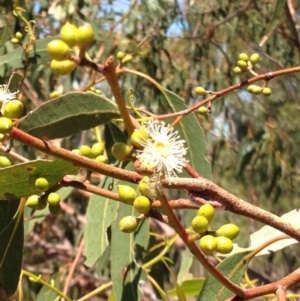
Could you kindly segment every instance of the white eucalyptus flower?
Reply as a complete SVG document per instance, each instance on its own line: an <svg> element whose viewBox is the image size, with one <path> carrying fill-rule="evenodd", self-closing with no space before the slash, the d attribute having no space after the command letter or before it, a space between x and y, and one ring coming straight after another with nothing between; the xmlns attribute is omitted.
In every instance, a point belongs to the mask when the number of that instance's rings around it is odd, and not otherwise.
<svg viewBox="0 0 300 301"><path fill-rule="evenodd" d="M17 95L18 91L14 92L10 92L10 91L7 86L8 85L1 85L0 88L0 103L1 101L4 105L5 104L12 100L17 98Z"/></svg>
<svg viewBox="0 0 300 301"><path fill-rule="evenodd" d="M150 166L153 171L154 171L156 180L171 177L175 177L181 172L187 161L185 157L187 150L184 146L185 141L180 139L178 132L161 121L153 120L155 121L150 121L144 124L144 129L149 133L149 138L145 141L139 141L144 148L143 150L138 150L137 159L141 161L146 166Z"/></svg>

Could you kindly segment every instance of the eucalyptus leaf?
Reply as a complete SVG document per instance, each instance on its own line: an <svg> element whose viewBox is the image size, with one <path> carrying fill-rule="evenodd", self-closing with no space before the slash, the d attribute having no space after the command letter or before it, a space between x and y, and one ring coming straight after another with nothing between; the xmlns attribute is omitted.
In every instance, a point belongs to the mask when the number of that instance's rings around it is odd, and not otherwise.
<svg viewBox="0 0 300 301"><path fill-rule="evenodd" d="M50 187L58 183L58 181L68 174L77 174L79 169L68 162L58 159L52 161L42 160L37 160L19 164L4 168L0 169L0 200L10 200L19 198L24 196L28 196L34 194L41 193L35 186L35 180L40 177L43 177L47 179Z"/></svg>
<svg viewBox="0 0 300 301"><path fill-rule="evenodd" d="M75 134L81 131L89 129L108 122L120 116L117 106L111 101L103 96L90 92L71 92L46 102L31 112L19 123L18 127L22 130L36 137L47 140L65 137Z"/></svg>

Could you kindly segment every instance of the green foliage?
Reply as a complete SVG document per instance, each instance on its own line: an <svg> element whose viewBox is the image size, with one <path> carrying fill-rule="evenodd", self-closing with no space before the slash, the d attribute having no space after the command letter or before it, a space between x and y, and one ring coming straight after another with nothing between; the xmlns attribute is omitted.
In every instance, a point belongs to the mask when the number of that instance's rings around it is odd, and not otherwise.
<svg viewBox="0 0 300 301"><path fill-rule="evenodd" d="M21 213L21 218L19 219L15 216L20 202L17 198L8 202L0 201L0 230L1 228L0 237L0 285L4 290L8 298L15 293L19 280L20 273L22 264L24 236L23 231L22 213Z"/></svg>
<svg viewBox="0 0 300 301"><path fill-rule="evenodd" d="M18 91L17 97L24 105L24 115L7 113L3 105L1 111L9 125L2 130L0 150L2 157L11 160L0 171L0 297L3 288L10 297L16 290L21 270L23 247L23 213L25 234L24 267L32 272L22 271L19 300L54 300L59 294L66 300L140 300L145 294L167 301L171 295L183 301L190 297L199 300L224 300L235 295L206 271L208 258L201 259L196 250L189 251L194 240L197 246L203 230L191 234L189 227L196 214L195 204L190 202L193 194L197 205L209 202L217 207L237 196L256 206L242 212L247 218L216 210L213 222L221 226L236 224L235 234L242 232L234 249L216 268L237 285L248 285L250 294L260 284L243 276L251 259L267 239L279 239L285 230L298 229L298 213L290 210L299 206L299 107L298 70L289 68L299 65L299 40L297 20L300 4L296 1L215 1L191 1L187 4L176 1L132 1L120 14L118 1L45 2L13 2L0 11L0 69L1 85L0 102L7 102L6 93ZM176 180L169 181L159 171L150 181L150 209L135 211L131 200L124 204L117 192L117 185L130 185L139 196L138 183L143 175L133 174L136 157L145 147L136 141L130 144L134 130L150 119L162 119L167 126L174 126L180 138L185 141L187 168L178 175L181 179L201 176L206 185L194 192L187 188L179 189ZM259 277L262 272L273 276L266 281L281 281L297 267L296 255L299 247L295 238L278 241L262 250L259 255L275 252L289 246L289 251L283 250L261 263L254 260L251 266ZM57 191L60 197L59 216L49 216L49 207L42 210L22 209L28 195L38 194L36 198L45 199ZM67 59L68 71L59 65L50 67L49 43L59 36L73 49L65 49L65 57L56 47L50 51L54 59ZM102 148L83 158L63 154L62 149L77 150L84 145L89 147L98 143ZM121 233L118 221L127 216L136 216L138 228L131 233ZM145 140L156 152L167 143L145 133ZM262 208L279 215L290 212L280 218L270 215L265 220L252 208ZM127 145L126 157L115 156L113 145ZM46 178L50 185L45 190L35 186L36 178ZM205 179L211 179L226 190L211 193L211 183ZM77 28L88 30L89 35L77 36L81 49L75 46ZM168 210L160 210L169 205L178 218L180 227ZM253 220L265 221L266 226L255 232L257 225ZM104 164L94 157L102 154L109 160ZM93 172L84 169L86 162L94 164ZM225 208L236 214L242 205ZM205 225L208 234L217 235L209 226ZM164 194L169 203L163 204L160 193ZM207 219L209 224L215 213L209 212ZM255 75L270 74L258 81ZM112 67L110 56L117 56ZM33 136L25 139L22 131ZM154 171L160 170L153 160ZM61 267L66 267L66 273L61 274ZM281 68L282 73L272 77ZM252 243L248 248L249 235ZM282 231L275 229L280 224Z"/></svg>
<svg viewBox="0 0 300 301"><path fill-rule="evenodd" d="M104 97L91 92L84 93L80 92L72 92L48 101L25 117L19 124L20 129L36 137L46 139L52 139L66 137L108 122L112 119L119 117L119 114L116 106L109 100Z"/></svg>
<svg viewBox="0 0 300 301"><path fill-rule="evenodd" d="M90 198L87 213L87 218L88 222L84 230L85 245L84 250L84 254L86 258L85 264L88 266L92 266L102 255L109 246L109 240L107 232L112 223L117 217L118 202L113 200L96 195L94 195ZM112 190L113 184L113 179L109 178L105 178L100 186L104 189Z"/></svg>
<svg viewBox="0 0 300 301"><path fill-rule="evenodd" d="M234 283L239 284L241 281L246 269L249 263L243 259L249 254L249 251L242 253L236 254L226 259L217 266L218 270L222 272L222 274L227 276ZM234 294L228 290L212 276L208 276L203 286L197 299L197 301L212 300L225 300L233 296Z"/></svg>

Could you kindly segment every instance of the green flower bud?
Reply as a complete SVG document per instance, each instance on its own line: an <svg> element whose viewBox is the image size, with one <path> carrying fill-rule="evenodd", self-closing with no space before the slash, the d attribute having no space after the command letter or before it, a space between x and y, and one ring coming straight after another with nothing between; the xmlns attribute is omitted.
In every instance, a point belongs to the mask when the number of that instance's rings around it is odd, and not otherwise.
<svg viewBox="0 0 300 301"><path fill-rule="evenodd" d="M138 188L141 194L144 196L148 197L150 199L154 199L156 194L154 189L153 188L151 184L150 178L148 176L144 176L141 180L138 185Z"/></svg>
<svg viewBox="0 0 300 301"><path fill-rule="evenodd" d="M256 53L255 53L251 55L249 61L250 59L250 61L253 65L257 64L260 60L260 55Z"/></svg>
<svg viewBox="0 0 300 301"><path fill-rule="evenodd" d="M272 90L268 87L264 87L266 88L263 88L262 93L264 96L268 96L272 94Z"/></svg>
<svg viewBox="0 0 300 301"><path fill-rule="evenodd" d="M7 157L5 156L0 156L0 167L2 167L2 168L11 166L12 164L11 160Z"/></svg>
<svg viewBox="0 0 300 301"><path fill-rule="evenodd" d="M123 185L118 185L117 188L117 192L119 196L120 200L126 204L133 205L133 203L135 199L137 196L135 189L134 190L131 186Z"/></svg>
<svg viewBox="0 0 300 301"><path fill-rule="evenodd" d="M95 160L95 161L99 163L103 163L107 164L108 162L108 158L104 155L100 155L96 157Z"/></svg>
<svg viewBox="0 0 300 301"><path fill-rule="evenodd" d="M131 62L133 58L132 55L126 54L128 55L124 55L126 56L122 59L121 63L122 61L122 64L125 64Z"/></svg>
<svg viewBox="0 0 300 301"><path fill-rule="evenodd" d="M122 232L126 233L130 233L134 232L137 228L139 223L136 217L134 216L127 216L123 218L122 218L119 223L119 228Z"/></svg>
<svg viewBox="0 0 300 301"><path fill-rule="evenodd" d="M148 133L145 129L141 128L142 129L135 129L131 136L131 143L136 147L142 149L143 147L143 143L147 143L146 142L149 137Z"/></svg>
<svg viewBox="0 0 300 301"><path fill-rule="evenodd" d="M208 225L208 220L203 216L196 216L192 221L192 226L193 230L197 233L205 233L207 231Z"/></svg>
<svg viewBox="0 0 300 301"><path fill-rule="evenodd" d="M238 226L232 223L228 223L230 224L225 224L220 227L216 232L216 235L219 236L224 236L232 240L236 238L239 234L240 230Z"/></svg>
<svg viewBox="0 0 300 301"><path fill-rule="evenodd" d="M92 157L96 157L103 154L104 150L104 143L102 142L98 142L94 144L91 149L91 153Z"/></svg>
<svg viewBox="0 0 300 301"><path fill-rule="evenodd" d="M206 115L209 111L206 106L201 106L198 110L198 112L202 115Z"/></svg>
<svg viewBox="0 0 300 301"><path fill-rule="evenodd" d="M86 157L92 157L92 152L90 147L86 145L81 145L83 146L80 146L79 150L79 154Z"/></svg>
<svg viewBox="0 0 300 301"><path fill-rule="evenodd" d="M245 61L246 63L249 59L249 57L246 53L242 53L240 54L238 59L241 60Z"/></svg>
<svg viewBox="0 0 300 301"><path fill-rule="evenodd" d="M4 117L0 117L0 134L3 134L4 135L9 133L13 127L13 123L10 118Z"/></svg>
<svg viewBox="0 0 300 301"><path fill-rule="evenodd" d="M151 203L149 199L147 197L143 196L139 196L134 200L133 205L136 211L143 214L147 214L151 208Z"/></svg>
<svg viewBox="0 0 300 301"><path fill-rule="evenodd" d="M217 249L217 240L214 236L210 235L206 235L200 238L200 249L206 254L210 254L214 253Z"/></svg>
<svg viewBox="0 0 300 301"><path fill-rule="evenodd" d="M52 206L58 206L60 203L61 199L59 194L54 192L53 192L49 194L47 200L48 204Z"/></svg>
<svg viewBox="0 0 300 301"><path fill-rule="evenodd" d="M203 95L207 94L207 92L203 87L199 86L197 88L196 86L194 90L197 95Z"/></svg>
<svg viewBox="0 0 300 301"><path fill-rule="evenodd" d="M36 179L35 183L35 187L40 191L45 191L49 189L49 181L48 183L47 179L43 178L39 178L37 179Z"/></svg>
<svg viewBox="0 0 300 301"><path fill-rule="evenodd" d="M123 143L115 143L112 148L112 154L115 159L120 161L124 160L129 157L131 153L131 149L130 148L127 144Z"/></svg>
<svg viewBox="0 0 300 301"><path fill-rule="evenodd" d="M217 242L217 246L216 251L222 254L227 254L231 252L233 248L233 244L232 240L227 237L223 236L218 236L220 237L216 237Z"/></svg>
<svg viewBox="0 0 300 301"><path fill-rule="evenodd" d="M40 196L36 195L32 195L28 197L26 201L26 204L25 205L31 208L35 208L34 209L38 206L39 202Z"/></svg>
<svg viewBox="0 0 300 301"><path fill-rule="evenodd" d="M215 210L213 206L209 204L206 204L202 205L199 209L197 214L198 216L202 216L206 218L209 224L212 220L213 220L215 212Z"/></svg>

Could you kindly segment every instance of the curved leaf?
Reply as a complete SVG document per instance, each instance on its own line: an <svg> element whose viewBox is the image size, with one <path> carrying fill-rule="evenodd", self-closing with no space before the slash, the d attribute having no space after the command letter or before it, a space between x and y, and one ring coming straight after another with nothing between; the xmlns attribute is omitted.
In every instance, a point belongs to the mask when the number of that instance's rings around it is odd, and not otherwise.
<svg viewBox="0 0 300 301"><path fill-rule="evenodd" d="M92 195L89 201L87 212L87 224L84 230L84 238L85 242L84 249L84 255L86 258L85 264L88 266L92 266L104 252L108 246L107 229L116 218L117 216L117 210L119 203L113 200L97 195ZM113 184L113 178L106 177L101 185L101 187L105 189L109 189Z"/></svg>
<svg viewBox="0 0 300 301"><path fill-rule="evenodd" d="M0 13L0 47L2 47L10 38L12 36L10 27L9 26L8 21L4 14Z"/></svg>
<svg viewBox="0 0 300 301"><path fill-rule="evenodd" d="M18 283L22 265L23 247L24 235L22 218L16 227L15 222L11 222L18 208L20 201L17 199L7 202L0 202L0 261L4 260L0 270L0 287L2 287L6 293L7 297L11 296L16 290Z"/></svg>
<svg viewBox="0 0 300 301"><path fill-rule="evenodd" d="M19 123L18 127L22 130L36 137L47 140L69 136L94 127L98 125L104 124L115 118L120 116L116 105L111 101L103 96L90 92L71 92L46 102L31 112Z"/></svg>
<svg viewBox="0 0 300 301"><path fill-rule="evenodd" d="M40 160L32 161L11 166L6 168L0 169L0 200L10 200L19 198L24 196L28 196L34 194L39 193L34 184L36 179L39 177L43 177L47 179L49 183L50 187L57 183L61 179L68 174L76 174L79 169L68 162L58 159L53 160L55 161Z"/></svg>
<svg viewBox="0 0 300 301"><path fill-rule="evenodd" d="M218 265L217 267L223 275L229 278L233 282L238 285L239 285L241 281L249 262L243 259L251 252L246 250L245 252L237 254L227 258ZM218 300L222 301L233 296L234 294L226 288L220 283L211 275L209 275L206 280L203 286L197 299L197 301ZM239 268L235 270L236 266L241 263L242 263Z"/></svg>

